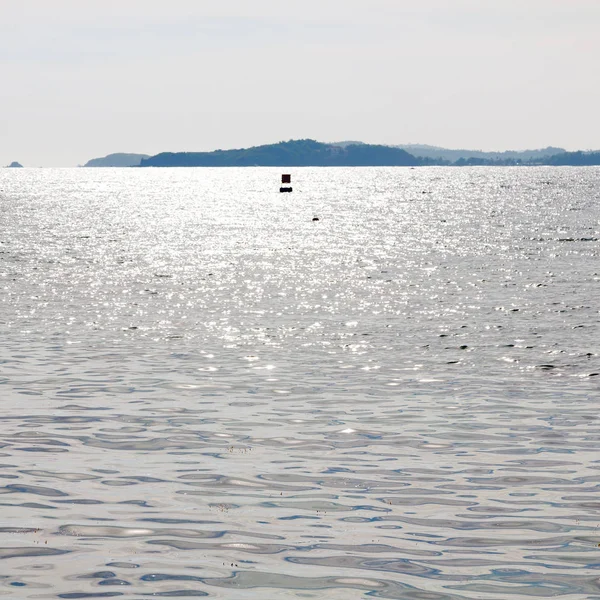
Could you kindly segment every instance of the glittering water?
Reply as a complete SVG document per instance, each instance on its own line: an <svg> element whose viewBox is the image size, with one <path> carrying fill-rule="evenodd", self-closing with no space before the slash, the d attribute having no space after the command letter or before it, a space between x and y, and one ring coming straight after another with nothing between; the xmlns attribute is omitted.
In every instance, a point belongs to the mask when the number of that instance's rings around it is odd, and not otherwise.
<svg viewBox="0 0 600 600"><path fill-rule="evenodd" d="M600 598L600 170L594 169L295 169L293 194L278 194L280 171L271 169L7 170L0 174L0 593L7 598L201 597L236 599L353 598Z"/></svg>

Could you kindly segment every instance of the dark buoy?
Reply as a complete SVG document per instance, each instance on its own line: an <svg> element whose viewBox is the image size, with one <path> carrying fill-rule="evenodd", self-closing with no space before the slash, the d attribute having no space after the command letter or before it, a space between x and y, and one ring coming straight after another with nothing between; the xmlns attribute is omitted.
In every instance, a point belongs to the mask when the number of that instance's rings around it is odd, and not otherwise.
<svg viewBox="0 0 600 600"><path fill-rule="evenodd" d="M282 174L281 179L281 183L284 184L290 184L291 182L291 174ZM292 192L293 190L292 186L288 187L282 187L284 186L280 187L280 193L288 192Z"/></svg>
<svg viewBox="0 0 600 600"><path fill-rule="evenodd" d="M318 221L319 221L319 218L317 217L313 217L312 220L313 222Z"/></svg>

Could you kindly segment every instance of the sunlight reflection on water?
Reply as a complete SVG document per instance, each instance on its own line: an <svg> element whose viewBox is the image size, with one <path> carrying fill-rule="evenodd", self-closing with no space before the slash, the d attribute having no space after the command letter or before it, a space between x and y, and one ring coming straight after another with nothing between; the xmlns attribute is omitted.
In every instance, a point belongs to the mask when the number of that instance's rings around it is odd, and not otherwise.
<svg viewBox="0 0 600 600"><path fill-rule="evenodd" d="M277 194L279 170L258 169L55 169L0 172L0 391L3 405L0 438L0 595L9 598L72 598L130 596L244 598L517 598L557 596L584 598L600 596L599 428L596 420L600 378L599 319L600 169L539 168L295 169L293 194Z"/></svg>

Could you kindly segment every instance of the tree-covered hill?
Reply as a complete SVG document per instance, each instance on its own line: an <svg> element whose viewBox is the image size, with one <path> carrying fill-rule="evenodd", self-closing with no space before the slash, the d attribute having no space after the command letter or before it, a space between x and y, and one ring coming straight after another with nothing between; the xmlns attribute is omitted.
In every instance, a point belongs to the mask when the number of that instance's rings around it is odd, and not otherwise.
<svg viewBox="0 0 600 600"><path fill-rule="evenodd" d="M386 146L362 144L358 145L352 144L345 147L304 139L306 140L294 140L244 149L226 150L219 150L211 152L190 152L164 153L142 160L140 166L145 167L197 167L202 166L207 167L274 166L288 167L303 166L415 166L420 163L415 157L403 150Z"/></svg>
<svg viewBox="0 0 600 600"><path fill-rule="evenodd" d="M101 158L90 159L84 166L87 167L126 167L139 166L142 159L149 157L145 154L123 153L113 153Z"/></svg>
<svg viewBox="0 0 600 600"><path fill-rule="evenodd" d="M533 166L539 165L562 166L587 166L600 165L600 151L567 152L559 148L551 147L538 150L491 152L452 150L422 145L412 145L413 154L397 146L374 145L357 142L322 143L311 139L303 139L258 146L243 149L219 150L208 152L165 152L152 156L120 153L89 161L85 166L92 167L108 166L115 167L137 166L146 167L237 167L250 166L285 167L320 166L326 167L373 166ZM434 157L438 151L449 153L445 156Z"/></svg>
<svg viewBox="0 0 600 600"><path fill-rule="evenodd" d="M600 152L586 152L578 151L576 152L566 152L548 157L546 159L544 163L545 164L553 166L596 166L600 165Z"/></svg>
<svg viewBox="0 0 600 600"><path fill-rule="evenodd" d="M516 151L512 150L502 151L487 151L463 149L451 149L440 147L421 144L407 144L394 146L405 150L418 158L425 158L437 160L441 163L445 161L449 164L458 163L458 165L467 164L485 164L485 161L498 164L516 164L523 163L527 161L537 161L544 160L546 157L566 152L564 148L552 147L548 147L540 149ZM470 163L470 159L476 159Z"/></svg>

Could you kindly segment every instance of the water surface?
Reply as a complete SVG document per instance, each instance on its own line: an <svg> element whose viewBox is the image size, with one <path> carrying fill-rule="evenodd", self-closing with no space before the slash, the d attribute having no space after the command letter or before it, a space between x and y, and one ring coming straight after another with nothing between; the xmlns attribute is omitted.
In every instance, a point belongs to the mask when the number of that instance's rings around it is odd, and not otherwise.
<svg viewBox="0 0 600 600"><path fill-rule="evenodd" d="M294 169L294 194L278 194L280 171L257 169L29 169L0 171L0 596L9 598L202 597L233 599L321 598L331 600L373 597L395 599L600 598L600 293L600 169L546 168Z"/></svg>

